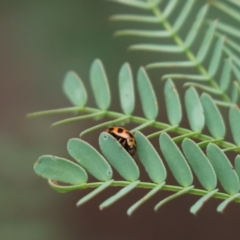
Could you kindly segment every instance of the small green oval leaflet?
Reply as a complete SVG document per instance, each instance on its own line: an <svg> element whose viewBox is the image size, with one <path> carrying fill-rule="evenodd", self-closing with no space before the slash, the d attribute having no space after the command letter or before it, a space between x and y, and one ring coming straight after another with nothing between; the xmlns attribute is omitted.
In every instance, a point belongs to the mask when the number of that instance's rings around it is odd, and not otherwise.
<svg viewBox="0 0 240 240"><path fill-rule="evenodd" d="M181 103L179 97L178 92L174 84L171 79L168 79L165 84L164 91L165 98L166 102L167 112L168 118L171 125L179 125L180 122L182 118L182 112Z"/></svg>
<svg viewBox="0 0 240 240"><path fill-rule="evenodd" d="M207 54L209 49L214 35L217 22L217 20L214 21L209 24L209 26L207 32L205 33L204 40L203 40L201 45L197 54L197 58L198 62L202 62L205 58Z"/></svg>
<svg viewBox="0 0 240 240"><path fill-rule="evenodd" d="M106 158L110 163L119 173L125 180L130 181L136 181L139 177L139 171L138 167L135 162L130 155L115 138L111 135L105 132L102 132L99 137L99 143L101 150Z"/></svg>
<svg viewBox="0 0 240 240"><path fill-rule="evenodd" d="M223 45L225 38L225 36L221 36L221 38L220 36L215 44L214 52L213 53L209 66L208 73L210 76L210 77L214 76L218 68L221 58L222 51Z"/></svg>
<svg viewBox="0 0 240 240"><path fill-rule="evenodd" d="M223 212L226 207L232 202L238 198L240 197L240 193L237 193L233 195L232 196L225 200L220 204L219 205L217 208L218 213L219 212Z"/></svg>
<svg viewBox="0 0 240 240"><path fill-rule="evenodd" d="M189 48L194 41L196 37L199 32L200 26L201 28L202 22L203 22L209 8L209 6L208 4L204 4L199 10L196 16L194 19L193 23L187 35L185 40L184 41L185 43L183 44ZM184 52L184 49L183 50Z"/></svg>
<svg viewBox="0 0 240 240"><path fill-rule="evenodd" d="M221 77L220 80L220 85L219 83L220 88L223 92L227 90L230 82L231 74L231 58L229 58L224 61L224 65L222 71Z"/></svg>
<svg viewBox="0 0 240 240"><path fill-rule="evenodd" d="M49 155L45 155L40 157L34 165L34 172L44 178L62 182L75 185L79 184L86 183L88 178L86 171L80 166L66 159Z"/></svg>
<svg viewBox="0 0 240 240"><path fill-rule="evenodd" d="M238 193L240 188L238 175L237 174L229 160L220 148L214 144L210 143L207 147L207 155L211 163L222 186L227 193L232 195Z"/></svg>
<svg viewBox="0 0 240 240"><path fill-rule="evenodd" d="M225 125L221 114L215 103L214 103L212 99L208 94L204 93L203 93L200 98L204 110L204 114L207 126L209 131L214 138L223 138L225 134Z"/></svg>
<svg viewBox="0 0 240 240"><path fill-rule="evenodd" d="M84 107L87 101L87 93L86 91L83 83L79 76L75 73L75 72L71 71L67 73L64 79L63 85L63 89L65 94L68 98L75 106Z"/></svg>
<svg viewBox="0 0 240 240"><path fill-rule="evenodd" d="M194 4L194 2L192 1L185 1L185 3L183 7L181 12L179 12L178 16L175 21L173 27L174 31L177 32L179 31L185 21L186 17L189 15Z"/></svg>
<svg viewBox="0 0 240 240"><path fill-rule="evenodd" d="M239 109L235 106L233 107L231 107L229 111L229 122L232 134L234 141L237 145L240 145L240 113Z"/></svg>
<svg viewBox="0 0 240 240"><path fill-rule="evenodd" d="M158 114L158 105L156 96L154 90L150 81L148 77L146 72L142 66L138 71L137 76L137 86L141 101L144 114L148 119L152 120L156 118Z"/></svg>
<svg viewBox="0 0 240 240"><path fill-rule="evenodd" d="M90 76L91 84L95 98L96 103L98 107L102 110L106 110L109 108L111 101L110 91L108 82L107 78L102 62L98 59L96 59L93 63L90 70Z"/></svg>
<svg viewBox="0 0 240 240"><path fill-rule="evenodd" d="M135 138L137 143L137 153L140 160L144 166L146 171L148 174L151 180L156 183L161 183L165 181L167 176L166 168L165 167L162 161L162 160L158 154L155 149L149 141L142 133L137 131L134 135Z"/></svg>
<svg viewBox="0 0 240 240"><path fill-rule="evenodd" d="M73 138L68 141L67 146L68 151L71 156L82 166L91 174L97 179L101 181L106 181L112 178L112 170L109 164L99 152L89 144L86 142L82 140L77 138Z"/></svg>
<svg viewBox="0 0 240 240"><path fill-rule="evenodd" d="M204 204L218 192L218 189L215 189L209 192L205 195L203 196L199 199L198 200L198 201L194 203L190 209L190 211L192 214L196 214L203 206Z"/></svg>
<svg viewBox="0 0 240 240"><path fill-rule="evenodd" d="M191 185L193 181L193 176L190 168L186 160L181 152L177 146L169 136L169 135L163 132L160 136L159 141L161 150L164 156L167 163L168 163L169 167L178 183L183 187L187 187Z"/></svg>
<svg viewBox="0 0 240 240"><path fill-rule="evenodd" d="M205 122L205 120L203 112L203 108L198 95L197 92L194 87L189 87L185 94L185 103L187 115L190 126L193 131L199 131L201 132L204 126Z"/></svg>
<svg viewBox="0 0 240 240"><path fill-rule="evenodd" d="M195 173L200 182L204 189L210 191L216 188L217 182L217 180L215 172L213 168L208 159L197 144L193 141L189 139L185 139L182 143L182 145L183 151L190 164L192 169Z"/></svg>
<svg viewBox="0 0 240 240"><path fill-rule="evenodd" d="M237 155L235 159L235 169L240 180L240 155Z"/></svg>
<svg viewBox="0 0 240 240"><path fill-rule="evenodd" d="M239 97L239 85L235 80L232 84L231 93L231 97L232 103L236 103Z"/></svg>
<svg viewBox="0 0 240 240"><path fill-rule="evenodd" d="M128 115L132 114L133 110L134 110L135 100L133 83L132 74L130 66L128 63L124 63L120 70L119 75L118 81L119 85L120 97L121 106L123 111L126 115Z"/></svg>

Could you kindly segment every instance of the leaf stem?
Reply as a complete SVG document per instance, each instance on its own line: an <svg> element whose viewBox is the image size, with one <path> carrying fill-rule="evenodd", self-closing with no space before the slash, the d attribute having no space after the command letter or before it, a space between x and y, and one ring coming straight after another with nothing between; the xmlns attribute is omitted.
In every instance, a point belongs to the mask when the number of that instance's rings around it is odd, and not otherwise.
<svg viewBox="0 0 240 240"><path fill-rule="evenodd" d="M91 182L93 183L88 183L76 186L67 186L54 185L54 189L59 192L67 192L79 189L83 189L96 188L100 187L103 183L104 182ZM185 187L170 185L163 185L162 190L173 192L180 192L185 189L187 189ZM136 187L136 188L147 189L152 189L158 186L159 184L147 182L139 182ZM186 193L194 195L203 196L209 193L209 191L201 189L193 188ZM127 181L113 181L109 182L108 186L117 187L124 187L128 186L131 182ZM213 196L213 198L222 199L227 199L232 196L230 194L220 192L216 192ZM235 199L234 200L234 201L240 203L240 199L239 197ZM64 189L65 191L61 190Z"/></svg>
<svg viewBox="0 0 240 240"><path fill-rule="evenodd" d="M201 141L205 143L210 142L214 142L223 148L234 148L235 151L240 152L240 150L237 146L232 143L225 141L222 139L216 139L207 135L201 133L197 133L191 130L184 128L157 121L150 122L148 119L141 117L136 116L126 115L122 113L111 111L105 111L103 116L109 117L114 119L114 120L103 123L92 128L88 129L81 133L83 135L86 133L102 127L123 121L127 120L135 123L144 125L151 126L162 130L151 134L150 137L151 138L159 135L161 131L166 131L175 133L181 135L185 135L190 136ZM78 113L82 112L92 114L101 112L100 110L95 108L86 107L82 108L76 107L71 107L67 108L44 111L32 113L27 116L32 117L38 117L45 116L53 114L66 113ZM200 144L201 147L205 146L204 144L202 145Z"/></svg>

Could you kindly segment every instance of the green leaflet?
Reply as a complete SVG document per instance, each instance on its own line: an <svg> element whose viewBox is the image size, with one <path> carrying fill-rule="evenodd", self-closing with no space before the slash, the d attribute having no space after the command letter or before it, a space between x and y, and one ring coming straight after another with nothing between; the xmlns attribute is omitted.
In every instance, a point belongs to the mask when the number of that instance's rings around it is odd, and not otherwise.
<svg viewBox="0 0 240 240"><path fill-rule="evenodd" d="M226 37L222 37L218 39L215 45L214 52L211 59L209 67L208 72L211 77L214 76L218 68L221 58L222 51L223 47L224 39Z"/></svg>
<svg viewBox="0 0 240 240"><path fill-rule="evenodd" d="M198 74L182 74L176 73L178 74L165 74L162 78L162 79L166 79L170 78L175 79L188 80L189 78L189 80L205 82L209 80L209 76L206 76Z"/></svg>
<svg viewBox="0 0 240 240"><path fill-rule="evenodd" d="M240 197L240 193L237 193L235 194L224 201L220 204L219 205L217 208L218 213L219 212L223 212L223 211L228 205L229 204L236 199Z"/></svg>
<svg viewBox="0 0 240 240"><path fill-rule="evenodd" d="M240 180L240 155L237 155L235 159L235 169Z"/></svg>
<svg viewBox="0 0 240 240"><path fill-rule="evenodd" d="M86 142L82 140L77 138L73 138L68 141L67 146L68 151L71 156L82 166L91 174L97 179L101 181L107 181L111 179L112 177L112 170L109 164L99 152L89 144Z"/></svg>
<svg viewBox="0 0 240 240"><path fill-rule="evenodd" d="M220 81L220 88L222 91L226 91L228 88L230 81L231 73L230 75L231 71L231 59L229 58L224 61L224 65L223 67L221 76Z"/></svg>
<svg viewBox="0 0 240 240"><path fill-rule="evenodd" d="M210 47L211 43L214 33L216 26L217 21L212 21L214 22L211 22L205 36L203 41L197 54L197 58L199 62L202 62L205 58L207 54Z"/></svg>
<svg viewBox="0 0 240 240"><path fill-rule="evenodd" d="M86 134L95 130L105 128L111 126L117 125L121 124L120 125L126 122L127 122L130 117L129 115L121 115L123 116L116 119L110 121L104 122L100 124L94 126L87 129L86 129L80 133L80 137L81 137Z"/></svg>
<svg viewBox="0 0 240 240"><path fill-rule="evenodd" d="M190 126L193 131L202 131L203 128L205 123L205 120L203 112L203 108L196 90L192 87L189 87L185 94L185 103L187 115Z"/></svg>
<svg viewBox="0 0 240 240"><path fill-rule="evenodd" d="M117 14L110 17L111 22L112 21L119 21L136 22L142 22L147 23L160 24L158 23L162 20L155 16L148 16L141 14L143 15L131 14Z"/></svg>
<svg viewBox="0 0 240 240"><path fill-rule="evenodd" d="M141 30L131 29L128 29L124 30L120 30L115 32L114 36L132 36L139 37L156 38L160 38L169 37L171 36L170 33L164 30L163 31L155 30Z"/></svg>
<svg viewBox="0 0 240 240"><path fill-rule="evenodd" d="M152 44L134 44L129 47L129 50L147 51L161 52L174 53L179 53L184 51L185 50L180 47L175 45L170 45Z"/></svg>
<svg viewBox="0 0 240 240"><path fill-rule="evenodd" d="M90 114L80 116L76 117L73 117L61 120L53 123L52 126L57 126L66 124L74 122L83 120L91 118L95 118L103 116L105 113L105 111L97 111L97 112Z"/></svg>
<svg viewBox="0 0 240 240"><path fill-rule="evenodd" d="M149 2L143 2L135 0L108 0L114 2L121 4L127 5L132 7L137 8L148 10L149 9L156 4L157 4L162 0L154 0L148 3Z"/></svg>
<svg viewBox="0 0 240 240"><path fill-rule="evenodd" d="M128 181L132 181L130 182L136 181L139 177L139 170L137 165L130 155L114 137L106 132L102 132L99 137L99 143L101 150L106 158L110 163L119 173L122 177Z"/></svg>
<svg viewBox="0 0 240 240"><path fill-rule="evenodd" d="M220 9L221 10L229 16L238 21L240 21L239 16L239 12L237 10L239 9L235 9L228 6L222 2L213 2L213 5Z"/></svg>
<svg viewBox="0 0 240 240"><path fill-rule="evenodd" d="M165 84L164 90L164 94L166 103L167 111L168 118L171 125L179 125L180 122L182 118L182 112L181 103L179 97L178 92L174 84L171 79L168 79Z"/></svg>
<svg viewBox="0 0 240 240"><path fill-rule="evenodd" d="M132 76L132 72L129 64L127 63L125 63L121 68L119 73L118 84L119 82L120 100L122 109L125 114L128 115L132 114L133 110L134 110L135 100L134 89Z"/></svg>
<svg viewBox="0 0 240 240"><path fill-rule="evenodd" d="M98 59L96 59L93 63L90 70L90 76L91 84L95 98L96 103L98 107L102 110L106 110L109 108L111 101L110 91L108 82L107 78L102 62Z"/></svg>
<svg viewBox="0 0 240 240"><path fill-rule="evenodd" d="M193 205L192 206L190 209L190 212L193 214L195 214L203 207L204 203L214 196L214 194L218 192L218 189L217 189L210 191L210 192L203 196Z"/></svg>
<svg viewBox="0 0 240 240"><path fill-rule="evenodd" d="M183 151L192 169L195 173L200 182L204 189L210 191L216 188L217 182L217 180L215 172L211 164L208 159L197 144L193 141L189 139L185 139L182 143L182 145Z"/></svg>
<svg viewBox="0 0 240 240"><path fill-rule="evenodd" d="M225 191L229 194L232 195L238 193L240 188L238 175L237 174L232 165L227 157L219 147L214 144L210 143L207 147L207 155L216 173L217 177Z"/></svg>
<svg viewBox="0 0 240 240"><path fill-rule="evenodd" d="M63 89L65 94L72 103L73 105L81 107L84 107L87 101L87 94L86 90L82 81L79 77L75 72L70 71L70 72L67 73L64 79L63 85Z"/></svg>
<svg viewBox="0 0 240 240"><path fill-rule="evenodd" d="M137 152L138 156L150 178L153 182L157 183L161 183L165 181L167 176L166 168L165 167L159 155L148 139L140 132L136 132L135 135L134 134L137 144Z"/></svg>
<svg viewBox="0 0 240 240"><path fill-rule="evenodd" d="M146 65L146 69L163 68L169 67L170 68L184 68L193 67L196 65L193 62L189 61L181 61L175 62L171 61L169 62L161 62L151 63Z"/></svg>
<svg viewBox="0 0 240 240"><path fill-rule="evenodd" d="M209 131L213 137L218 138L223 138L225 135L225 131L226 131L224 122L221 114L219 110L215 104L212 99L208 94L204 93L201 96L201 102L204 110L204 114L207 126Z"/></svg>
<svg viewBox="0 0 240 240"><path fill-rule="evenodd" d="M231 2L236 5L240 7L240 2L237 0L228 0Z"/></svg>
<svg viewBox="0 0 240 240"><path fill-rule="evenodd" d="M230 127L234 141L237 145L240 145L240 110L235 106L234 106L230 108L229 113L229 121Z"/></svg>
<svg viewBox="0 0 240 240"><path fill-rule="evenodd" d="M159 202L159 203L155 205L154 210L156 211L161 207L168 202L173 200L187 193L193 189L195 187L193 186L188 186L190 187L186 187L181 190L178 192L173 194L168 197L167 197Z"/></svg>
<svg viewBox="0 0 240 240"><path fill-rule="evenodd" d="M232 64L231 68L232 66L232 70L235 76L239 83L240 81L240 71L236 65L234 64Z"/></svg>
<svg viewBox="0 0 240 240"><path fill-rule="evenodd" d="M88 178L86 171L83 168L76 164L66 159L50 155L45 155L40 157L34 165L34 172L44 178L62 182L75 185L79 184L86 183Z"/></svg>
<svg viewBox="0 0 240 240"><path fill-rule="evenodd" d="M232 84L231 95L231 99L233 103L236 103L239 97L239 85L235 80Z"/></svg>
<svg viewBox="0 0 240 240"><path fill-rule="evenodd" d="M146 72L142 66L138 71L137 78L137 86L141 101L144 114L146 117L147 118L151 120L156 118L158 114L158 105L156 96L152 85L148 77Z"/></svg>
<svg viewBox="0 0 240 240"><path fill-rule="evenodd" d="M160 136L159 141L160 147L163 154L167 163L175 178L180 185L184 187L187 187L191 185L193 181L193 176L190 168L186 160L181 152L177 146L169 136L169 135L163 132Z"/></svg>
<svg viewBox="0 0 240 240"><path fill-rule="evenodd" d="M176 18L175 22L173 26L173 28L177 33L179 30L183 25L188 15L190 14L192 6L193 6L194 2L193 0L187 0L183 8L182 9L181 13L179 14L177 20Z"/></svg>
<svg viewBox="0 0 240 240"><path fill-rule="evenodd" d="M178 0L169 0L168 3L165 8L162 15L166 18L164 19L167 19L173 11L176 6L178 2Z"/></svg>
<svg viewBox="0 0 240 240"><path fill-rule="evenodd" d="M193 24L189 32L188 33L188 34L185 41L185 45L189 47L193 42L197 35L199 31L200 25L201 27L202 21L203 21L209 7L209 4L208 6L207 4L202 7L197 15L196 19Z"/></svg>

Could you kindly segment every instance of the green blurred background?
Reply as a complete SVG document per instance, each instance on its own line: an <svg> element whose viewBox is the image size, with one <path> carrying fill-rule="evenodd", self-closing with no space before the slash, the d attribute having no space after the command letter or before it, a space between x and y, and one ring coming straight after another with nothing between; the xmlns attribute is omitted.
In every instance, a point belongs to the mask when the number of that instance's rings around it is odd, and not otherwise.
<svg viewBox="0 0 240 240"><path fill-rule="evenodd" d="M150 56L144 53L130 53L126 51L127 44L131 43L132 39L117 39L113 38L114 29L121 28L121 24L112 23L107 20L111 14L121 12L122 7L104 1L90 0L68 1L38 1L22 0L2 1L0 3L0 27L1 31L0 48L1 115L0 122L0 184L1 188L0 207L0 240L11 240L20 239L25 240L56 239L60 240L69 239L103 240L144 239L234 239L238 232L240 207L236 204L232 204L224 215L217 214L215 209L219 201L215 200L210 201L197 217L190 215L189 208L198 198L191 196L186 196L163 207L158 213L154 213L152 209L159 198L155 198L139 210L130 219L126 214L126 209L146 192L138 189L124 199L102 212L98 209L98 205L117 190L109 189L81 208L76 208L75 204L81 196L85 195L88 191L59 194L50 189L46 181L37 176L33 171L33 164L40 155L49 154L69 158L66 151L66 143L69 138L78 136L79 132L94 124L94 121L87 121L56 128L50 128L51 123L66 116L56 116L30 120L26 118L26 114L34 111L71 106L63 95L61 87L63 78L67 71L74 70L80 75L89 90L89 66L95 58L101 58L106 68L113 92L117 91L117 73L121 65L126 61L130 62L135 72L138 67L149 61ZM92 144L97 144L98 133L89 135L84 138ZM113 108L119 111L119 103L113 99ZM156 72L152 78L160 79L162 73ZM91 96L88 105L94 106ZM159 58L153 55L152 60Z"/></svg>

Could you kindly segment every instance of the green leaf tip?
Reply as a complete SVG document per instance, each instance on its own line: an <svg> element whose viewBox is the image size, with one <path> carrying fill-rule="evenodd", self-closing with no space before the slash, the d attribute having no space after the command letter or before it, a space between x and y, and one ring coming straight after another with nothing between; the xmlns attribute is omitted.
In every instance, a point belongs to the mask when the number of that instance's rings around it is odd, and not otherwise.
<svg viewBox="0 0 240 240"><path fill-rule="evenodd" d="M120 97L121 106L123 111L126 115L130 115L133 112L135 104L135 99L134 90L132 73L130 65L128 63L124 63L121 68L119 74L118 81L119 85Z"/></svg>
<svg viewBox="0 0 240 240"><path fill-rule="evenodd" d="M235 195L229 197L229 198L225 200L220 204L219 205L217 208L217 212L219 212L223 213L224 209L232 202L236 199L240 197L240 193L238 193L234 194Z"/></svg>
<svg viewBox="0 0 240 240"><path fill-rule="evenodd" d="M203 108L201 103L197 92L194 87L190 87L186 90L185 95L185 103L187 115L190 126L193 131L199 131L201 132L204 126L205 122L205 118L203 112Z"/></svg>
<svg viewBox="0 0 240 240"><path fill-rule="evenodd" d="M237 106L234 106L230 108L229 113L229 121L230 127L234 141L237 145L240 145L240 111Z"/></svg>
<svg viewBox="0 0 240 240"><path fill-rule="evenodd" d="M193 186L189 186L185 188L184 188L178 192L169 196L170 197L167 197L159 202L159 203L155 205L154 210L156 211L161 207L168 202L170 202L170 201L175 199L187 193L193 189L195 187Z"/></svg>
<svg viewBox="0 0 240 240"><path fill-rule="evenodd" d="M182 145L183 151L191 167L195 173L201 184L206 190L210 191L216 188L217 184L217 178L214 170L210 162L198 145L193 141L189 139L184 139L182 143Z"/></svg>
<svg viewBox="0 0 240 240"><path fill-rule="evenodd" d="M180 122L182 118L182 112L181 103L179 97L178 92L174 84L171 79L168 79L165 84L164 91L165 98L166 102L167 112L168 118L171 125L179 125Z"/></svg>

